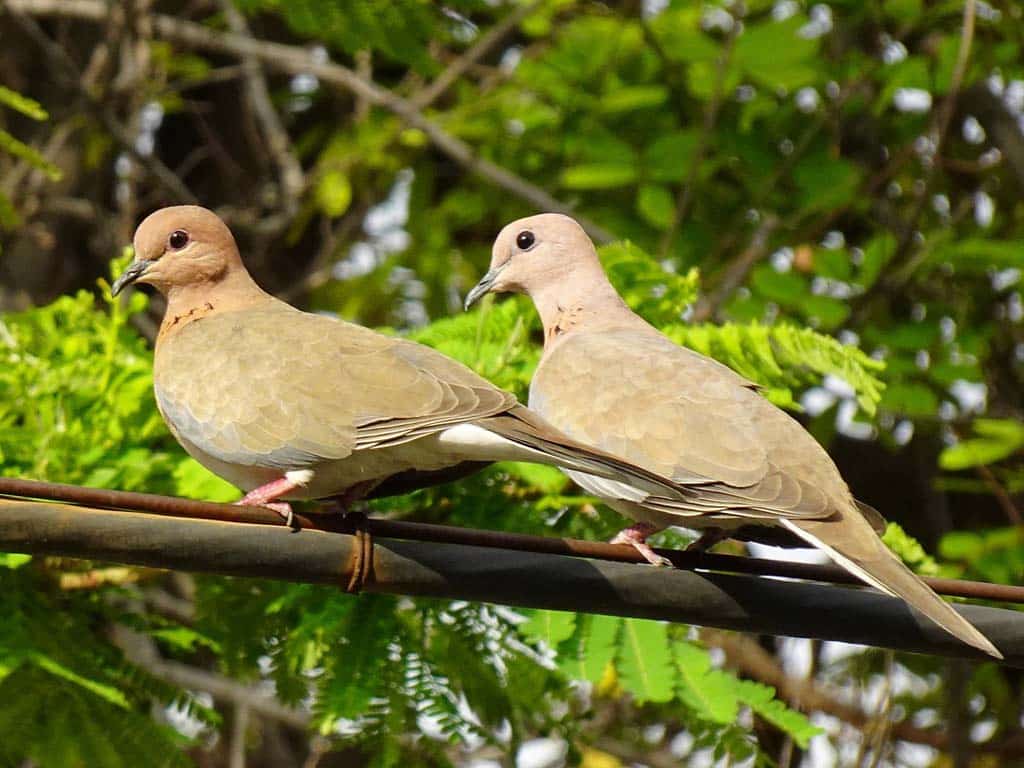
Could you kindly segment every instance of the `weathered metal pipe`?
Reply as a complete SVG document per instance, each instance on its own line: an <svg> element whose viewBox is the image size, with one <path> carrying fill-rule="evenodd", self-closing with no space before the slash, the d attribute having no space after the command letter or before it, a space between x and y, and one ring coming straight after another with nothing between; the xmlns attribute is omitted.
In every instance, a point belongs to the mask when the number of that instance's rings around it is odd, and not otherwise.
<svg viewBox="0 0 1024 768"><path fill-rule="evenodd" d="M761 633L845 641L941 655L981 659L981 655L911 611L902 601L868 590L714 573L701 573L571 557L447 543L412 541L374 537L370 548L366 537L310 530L293 533L281 527L183 519L35 502L0 499L0 550L52 554L192 571L335 585L342 589L351 583L361 552L370 555L361 587L366 591L500 603L511 605L659 619ZM957 608L998 646L1011 666L1024 666L1024 613L967 604Z"/></svg>

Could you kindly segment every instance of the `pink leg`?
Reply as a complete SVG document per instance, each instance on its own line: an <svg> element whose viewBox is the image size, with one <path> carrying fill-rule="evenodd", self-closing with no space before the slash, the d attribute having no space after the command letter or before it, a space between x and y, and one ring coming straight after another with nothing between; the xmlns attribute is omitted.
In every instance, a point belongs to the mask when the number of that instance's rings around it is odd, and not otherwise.
<svg viewBox="0 0 1024 768"><path fill-rule="evenodd" d="M284 477L274 480L248 492L243 498L234 504L239 505L265 506L277 512L285 521L286 525L293 528L294 520L294 515L290 504L286 502L278 502L274 500L308 483L313 474L307 471L289 472Z"/></svg>
<svg viewBox="0 0 1024 768"><path fill-rule="evenodd" d="M659 528L651 524L643 522L639 522L622 530L609 541L613 544L628 544L632 546L651 564L657 566L671 566L672 564L669 560L656 554L646 542L647 537L657 532Z"/></svg>

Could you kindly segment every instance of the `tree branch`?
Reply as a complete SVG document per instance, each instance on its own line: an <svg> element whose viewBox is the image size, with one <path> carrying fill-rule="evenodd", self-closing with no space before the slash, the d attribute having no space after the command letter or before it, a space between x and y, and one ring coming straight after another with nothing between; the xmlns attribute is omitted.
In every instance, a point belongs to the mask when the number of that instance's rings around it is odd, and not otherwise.
<svg viewBox="0 0 1024 768"><path fill-rule="evenodd" d="M528 16L542 4L539 0L523 3L488 30L468 49L458 57L437 77L428 85L409 99L410 106L415 110L422 111L431 105L477 62L485 56L509 34Z"/></svg>
<svg viewBox="0 0 1024 768"><path fill-rule="evenodd" d="M319 61L303 48L254 38L236 33L215 31L196 23L158 14L152 17L156 36L182 45L237 57L252 57L279 71L293 74L310 73L324 83L341 88L400 117L409 125L422 131L437 148L460 166L511 193L541 210L574 215L572 206L560 201L545 190L503 167L476 155L470 146L421 114L412 103L342 65ZM104 17L106 6L102 0L5 0L7 7L25 14L48 15L98 22ZM575 215L579 222L594 240L604 243L614 239L612 234L595 223Z"/></svg>
<svg viewBox="0 0 1024 768"><path fill-rule="evenodd" d="M283 126L271 100L268 87L259 61L251 56L244 56L243 63L247 95L260 125L271 156L278 170L282 207L290 217L294 213L305 186L305 179L302 167L291 151L291 143L287 132ZM244 17L231 0L220 0L219 4L231 31L237 34L250 36L250 30Z"/></svg>

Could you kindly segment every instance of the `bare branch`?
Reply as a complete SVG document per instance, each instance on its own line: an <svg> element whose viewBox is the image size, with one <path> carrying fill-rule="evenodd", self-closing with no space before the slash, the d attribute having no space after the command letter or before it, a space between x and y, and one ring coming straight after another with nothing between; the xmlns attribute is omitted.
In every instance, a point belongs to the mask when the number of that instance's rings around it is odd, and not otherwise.
<svg viewBox="0 0 1024 768"><path fill-rule="evenodd" d="M494 48L528 16L541 5L540 0L520 5L481 36L473 45L457 58L436 78L428 85L408 100L413 109L421 111L434 103L448 88Z"/></svg>
<svg viewBox="0 0 1024 768"><path fill-rule="evenodd" d="M743 282L752 268L766 253L769 239L778 225L778 219L770 213L764 217L758 228L754 233L747 247L730 262L716 288L705 296L701 297L695 305L691 318L692 322L703 322L712 318L719 308Z"/></svg>
<svg viewBox="0 0 1024 768"><path fill-rule="evenodd" d="M503 167L476 155L470 146L421 114L412 103L342 65L317 60L303 48L254 38L236 33L215 31L196 23L162 15L153 15L155 35L179 44L238 57L253 57L278 70L292 74L310 73L324 83L341 88L400 117L409 125L422 131L437 148L460 166L511 193L541 210L574 215L591 237L601 244L615 239L612 234L595 223L573 213L572 206L559 200L543 189ZM23 13L98 21L103 18L106 4L98 0L5 0L7 7Z"/></svg>
<svg viewBox="0 0 1024 768"><path fill-rule="evenodd" d="M247 95L260 125L271 156L278 169L282 207L289 216L294 213L305 186L304 174L300 164L292 152L290 139L272 103L266 81L259 61L251 56L244 56L243 62ZM247 22L231 0L220 0L219 4L231 31L241 35L251 36Z"/></svg>

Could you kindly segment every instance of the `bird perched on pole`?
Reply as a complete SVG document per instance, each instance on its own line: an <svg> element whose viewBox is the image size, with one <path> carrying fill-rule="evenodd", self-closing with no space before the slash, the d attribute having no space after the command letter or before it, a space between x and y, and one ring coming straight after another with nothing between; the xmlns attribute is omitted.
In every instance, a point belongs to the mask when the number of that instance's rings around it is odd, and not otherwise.
<svg viewBox="0 0 1024 768"><path fill-rule="evenodd" d="M1000 659L1001 655L991 642L912 573L881 541L826 452L797 421L762 397L756 385L718 362L680 346L631 311L607 279L591 240L573 219L559 214L545 214L514 221L502 230L494 243L489 271L467 295L466 307L488 292L518 292L530 295L544 325L544 350L530 387L529 406L572 437L675 480L681 493L675 498L639 498L636 489L617 481L567 472L580 486L638 522L615 538L632 544L654 564L661 561L645 542L648 535L673 524L704 530L700 543L707 545L750 523L780 527L821 551L864 582L905 601L964 642Z"/></svg>
<svg viewBox="0 0 1024 768"><path fill-rule="evenodd" d="M262 291L246 270L230 230L213 212L193 205L161 209L142 221L134 236L135 258L111 288L115 295L131 283L149 283L166 296L167 306L155 345L154 390L161 416L186 451L213 472L247 492L240 503L271 506L291 521L289 500L336 498L349 505L395 477L418 473L428 476L472 463L514 460L553 465L658 492L672 492L673 484L654 473L571 440L521 404L514 395L496 387L461 364L428 347L324 316L300 311Z"/></svg>

